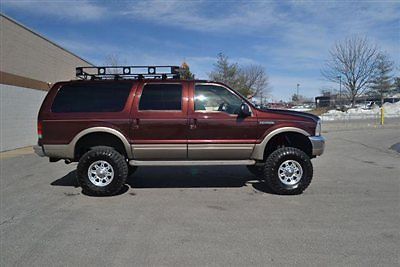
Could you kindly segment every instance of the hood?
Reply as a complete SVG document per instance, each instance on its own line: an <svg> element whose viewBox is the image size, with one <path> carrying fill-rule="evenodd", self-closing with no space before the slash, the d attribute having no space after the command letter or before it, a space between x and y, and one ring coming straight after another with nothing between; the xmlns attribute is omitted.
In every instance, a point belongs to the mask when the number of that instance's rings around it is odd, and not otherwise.
<svg viewBox="0 0 400 267"><path fill-rule="evenodd" d="M260 111L265 112L276 114L282 115L286 115L298 117L302 118L304 120L311 120L316 123L319 119L319 117L315 115L309 113L296 111L289 110L273 109L260 109Z"/></svg>

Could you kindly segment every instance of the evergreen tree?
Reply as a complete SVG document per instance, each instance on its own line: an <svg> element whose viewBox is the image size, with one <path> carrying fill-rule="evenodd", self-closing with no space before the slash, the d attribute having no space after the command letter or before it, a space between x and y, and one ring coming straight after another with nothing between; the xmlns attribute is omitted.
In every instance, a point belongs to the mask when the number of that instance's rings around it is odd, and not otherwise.
<svg viewBox="0 0 400 267"><path fill-rule="evenodd" d="M194 79L194 75L190 70L190 68L188 64L184 61L181 66L180 76L182 79L186 79L191 80L189 79Z"/></svg>
<svg viewBox="0 0 400 267"><path fill-rule="evenodd" d="M400 77L395 77L394 79L393 86L394 88L393 89L394 93L400 93Z"/></svg>
<svg viewBox="0 0 400 267"><path fill-rule="evenodd" d="M222 53L219 53L217 57L217 61L214 65L214 70L209 74L209 78L214 81L219 82L221 82L233 88L237 87L236 86L239 82L238 71L239 73L238 66L236 63L229 63L228 58L227 56Z"/></svg>

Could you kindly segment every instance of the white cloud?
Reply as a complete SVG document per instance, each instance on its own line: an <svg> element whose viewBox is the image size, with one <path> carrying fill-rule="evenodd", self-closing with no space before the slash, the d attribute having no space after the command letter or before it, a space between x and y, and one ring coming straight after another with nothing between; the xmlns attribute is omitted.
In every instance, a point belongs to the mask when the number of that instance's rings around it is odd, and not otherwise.
<svg viewBox="0 0 400 267"><path fill-rule="evenodd" d="M2 1L2 5L7 8L26 12L26 13L38 16L42 16L55 17L61 19L67 19L71 22L93 21L101 19L107 16L106 8L95 4L92 2L87 0L77 1L32 1L29 0L25 1Z"/></svg>
<svg viewBox="0 0 400 267"><path fill-rule="evenodd" d="M275 5L272 1L267 3L259 2L224 2L223 6L217 2L191 1L170 1L152 0L150 1L143 1L129 5L126 10L121 13L132 18L169 26L168 25L185 29L206 32L216 32L228 30L245 29L252 32L254 28L271 26L278 22L280 14L274 13Z"/></svg>

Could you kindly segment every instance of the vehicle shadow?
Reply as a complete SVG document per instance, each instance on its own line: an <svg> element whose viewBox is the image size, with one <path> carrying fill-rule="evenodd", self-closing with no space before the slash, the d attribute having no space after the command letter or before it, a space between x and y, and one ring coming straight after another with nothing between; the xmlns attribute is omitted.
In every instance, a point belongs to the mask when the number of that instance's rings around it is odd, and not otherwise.
<svg viewBox="0 0 400 267"><path fill-rule="evenodd" d="M128 186L135 189L150 188L234 188L247 186L251 186L256 190L266 193L273 194L269 189L243 166L188 166L186 167L139 167L136 172L127 178L127 185L118 195L125 193L129 189ZM64 186L79 187L76 177L76 172L75 170L62 177L52 182L51 185L56 186Z"/></svg>

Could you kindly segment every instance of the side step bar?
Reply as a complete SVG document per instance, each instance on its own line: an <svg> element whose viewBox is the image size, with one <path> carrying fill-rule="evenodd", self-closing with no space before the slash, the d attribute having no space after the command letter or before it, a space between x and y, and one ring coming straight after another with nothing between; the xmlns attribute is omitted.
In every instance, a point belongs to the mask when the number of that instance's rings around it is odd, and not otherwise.
<svg viewBox="0 0 400 267"><path fill-rule="evenodd" d="M188 160L166 161L148 161L130 160L128 165L135 166L199 166L220 165L253 165L257 162L254 160Z"/></svg>

